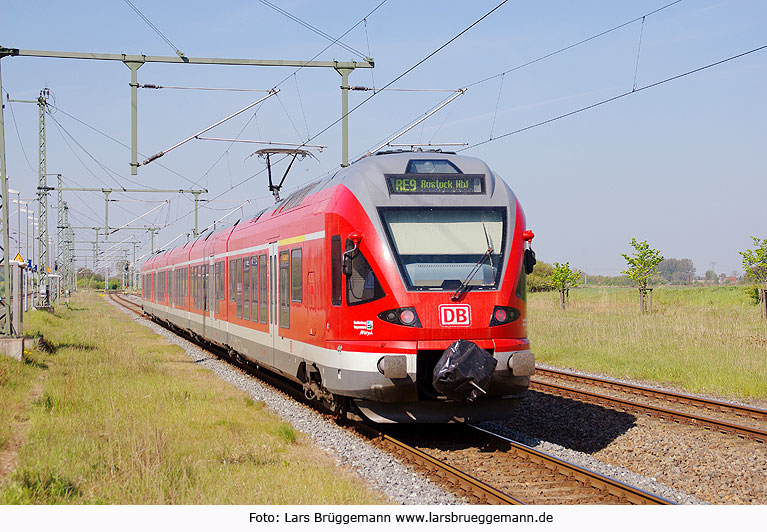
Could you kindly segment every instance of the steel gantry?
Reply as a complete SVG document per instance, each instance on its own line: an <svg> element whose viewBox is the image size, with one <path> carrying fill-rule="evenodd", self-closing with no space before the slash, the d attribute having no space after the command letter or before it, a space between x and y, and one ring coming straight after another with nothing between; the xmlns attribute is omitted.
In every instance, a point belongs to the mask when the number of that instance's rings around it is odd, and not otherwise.
<svg viewBox="0 0 767 532"><path fill-rule="evenodd" d="M104 229L107 236L110 232L108 220L109 212L109 195L113 192L136 193L176 193L181 194L188 193L194 195L195 207L195 225L194 232L196 237L198 233L198 217L199 195L209 191L206 189L138 189L114 188L99 188L77 187L46 187L46 190L56 190L60 193L63 191L88 192L102 192L105 196L105 220ZM119 228L112 228L114 231L124 229L124 226Z"/></svg>
<svg viewBox="0 0 767 532"><path fill-rule="evenodd" d="M16 48L0 47L0 58L12 56L118 61L122 62L130 69L131 75L131 173L135 175L140 164L137 158L137 116L138 100L137 89L139 88L137 72L140 67L147 63L157 63L244 66L269 66L307 68L332 68L342 76L342 166L348 166L348 106L349 76L356 68L374 68L373 58L365 58L362 62L352 61L347 62L303 60L274 60L223 58L204 58L115 54L70 52L35 50L25 50Z"/></svg>

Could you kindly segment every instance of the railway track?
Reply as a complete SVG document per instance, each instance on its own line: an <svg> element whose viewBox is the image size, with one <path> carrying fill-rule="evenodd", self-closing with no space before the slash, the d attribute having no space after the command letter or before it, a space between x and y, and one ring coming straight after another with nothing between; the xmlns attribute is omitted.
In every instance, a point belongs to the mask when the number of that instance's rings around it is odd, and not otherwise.
<svg viewBox="0 0 767 532"><path fill-rule="evenodd" d="M645 398L690 407L691 411L684 411L646 402L639 402L598 392L561 385L536 378L531 379L530 389L631 412L649 415L671 421L693 425L763 443L767 443L767 430L754 426L750 426L704 415L693 410L704 409L706 413L713 412L761 422L767 421L767 411L756 408L646 387L602 378L590 377L559 370L536 368L536 376L572 382L582 385Z"/></svg>
<svg viewBox="0 0 767 532"><path fill-rule="evenodd" d="M363 423L356 423L352 426L357 432L424 471L432 479L481 504L672 504L666 500L602 475L563 461L559 459L476 427L466 425L459 427L452 425L450 440L455 443L457 430L462 432L458 439L474 454L473 463L480 476L488 476L479 469L488 465L488 449L493 449L493 461L489 469L496 472L490 483L452 464L449 456L438 458L376 427ZM284 385L277 377L263 371L256 371L257 377L276 390L297 399L304 399L301 391ZM253 366L232 358L229 353L184 334L186 338L249 373L254 373ZM109 295L113 301L136 314L143 315L142 307L119 294L114 293ZM507 475L503 490L496 487L503 475ZM511 481L513 475L519 478ZM471 439L474 444L466 444Z"/></svg>
<svg viewBox="0 0 767 532"><path fill-rule="evenodd" d="M384 448L430 472L430 476L476 500L480 504L610 504L655 505L674 504L665 499L542 452L472 425L431 426L429 436L392 436L391 432L412 432L411 427L397 427L384 430L366 427L370 437L375 437ZM466 473L469 468L473 474Z"/></svg>

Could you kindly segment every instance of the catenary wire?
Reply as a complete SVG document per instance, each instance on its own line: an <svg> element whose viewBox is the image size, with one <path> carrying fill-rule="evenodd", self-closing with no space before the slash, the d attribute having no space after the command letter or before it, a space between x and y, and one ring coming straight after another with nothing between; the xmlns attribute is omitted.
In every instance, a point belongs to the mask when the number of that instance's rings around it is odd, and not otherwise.
<svg viewBox="0 0 767 532"><path fill-rule="evenodd" d="M130 6L139 16L143 20L147 23L147 25L157 33L175 52L175 53L181 57L185 56L153 23L129 0L124 0L126 4Z"/></svg>
<svg viewBox="0 0 767 532"><path fill-rule="evenodd" d="M24 143L22 142L14 111L13 107L11 104L9 95L6 91L6 101L8 101L8 106L10 110L15 129L20 146L21 149L28 166L34 172L36 171L31 164L29 160L24 147Z"/></svg>
<svg viewBox="0 0 767 532"><path fill-rule="evenodd" d="M623 98L645 90L653 88L728 62L745 56L754 53L767 49L767 45L764 45L738 54L671 77L637 88L580 108L534 124L473 144L457 151L460 152L470 149L519 133L547 124L560 120Z"/></svg>
<svg viewBox="0 0 767 532"><path fill-rule="evenodd" d="M280 13L308 29L328 40L333 44L337 44L346 50L364 59L365 55L361 52L349 46L337 39L335 39L330 35L308 23L298 17L279 7L266 0L258 0L263 4Z"/></svg>
<svg viewBox="0 0 767 532"><path fill-rule="evenodd" d="M640 16L577 42L571 44L537 58L511 68L505 71L465 85L466 88L486 82L511 72L516 71L549 58L603 36L664 10L684 0L675 0L675 1L665 5L657 9Z"/></svg>

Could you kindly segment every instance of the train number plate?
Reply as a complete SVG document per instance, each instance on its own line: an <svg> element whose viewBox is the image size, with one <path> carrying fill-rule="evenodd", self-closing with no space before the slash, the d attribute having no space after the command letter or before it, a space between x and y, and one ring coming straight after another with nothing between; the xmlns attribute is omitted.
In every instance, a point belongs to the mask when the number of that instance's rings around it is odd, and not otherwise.
<svg viewBox="0 0 767 532"><path fill-rule="evenodd" d="M440 325L444 326L461 327L467 327L471 325L471 307L468 305L439 305L439 311Z"/></svg>

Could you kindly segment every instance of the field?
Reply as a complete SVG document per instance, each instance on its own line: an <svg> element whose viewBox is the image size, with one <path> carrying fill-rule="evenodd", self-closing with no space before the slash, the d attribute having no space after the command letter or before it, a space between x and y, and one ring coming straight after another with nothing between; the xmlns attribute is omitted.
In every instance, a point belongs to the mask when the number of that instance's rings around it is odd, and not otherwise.
<svg viewBox="0 0 767 532"><path fill-rule="evenodd" d="M70 306L57 308L55 316L44 312L26 313L25 333L43 332L46 342L22 364L0 356L0 461L17 461L15 472L3 479L0 463L0 504L374 504L382 501L361 482L339 469L309 443L308 439L239 391L198 366L177 346L170 344L107 303L102 295L75 295Z"/></svg>
<svg viewBox="0 0 767 532"><path fill-rule="evenodd" d="M687 391L744 399L767 399L767 321L760 319L758 307L754 305L742 287L660 287L653 291L653 314L639 315L637 290L632 288L588 287L570 290L570 307L566 310L559 309L559 292L529 293L528 304L529 337L538 362L564 367L603 373L622 378L632 378L668 384Z"/></svg>

